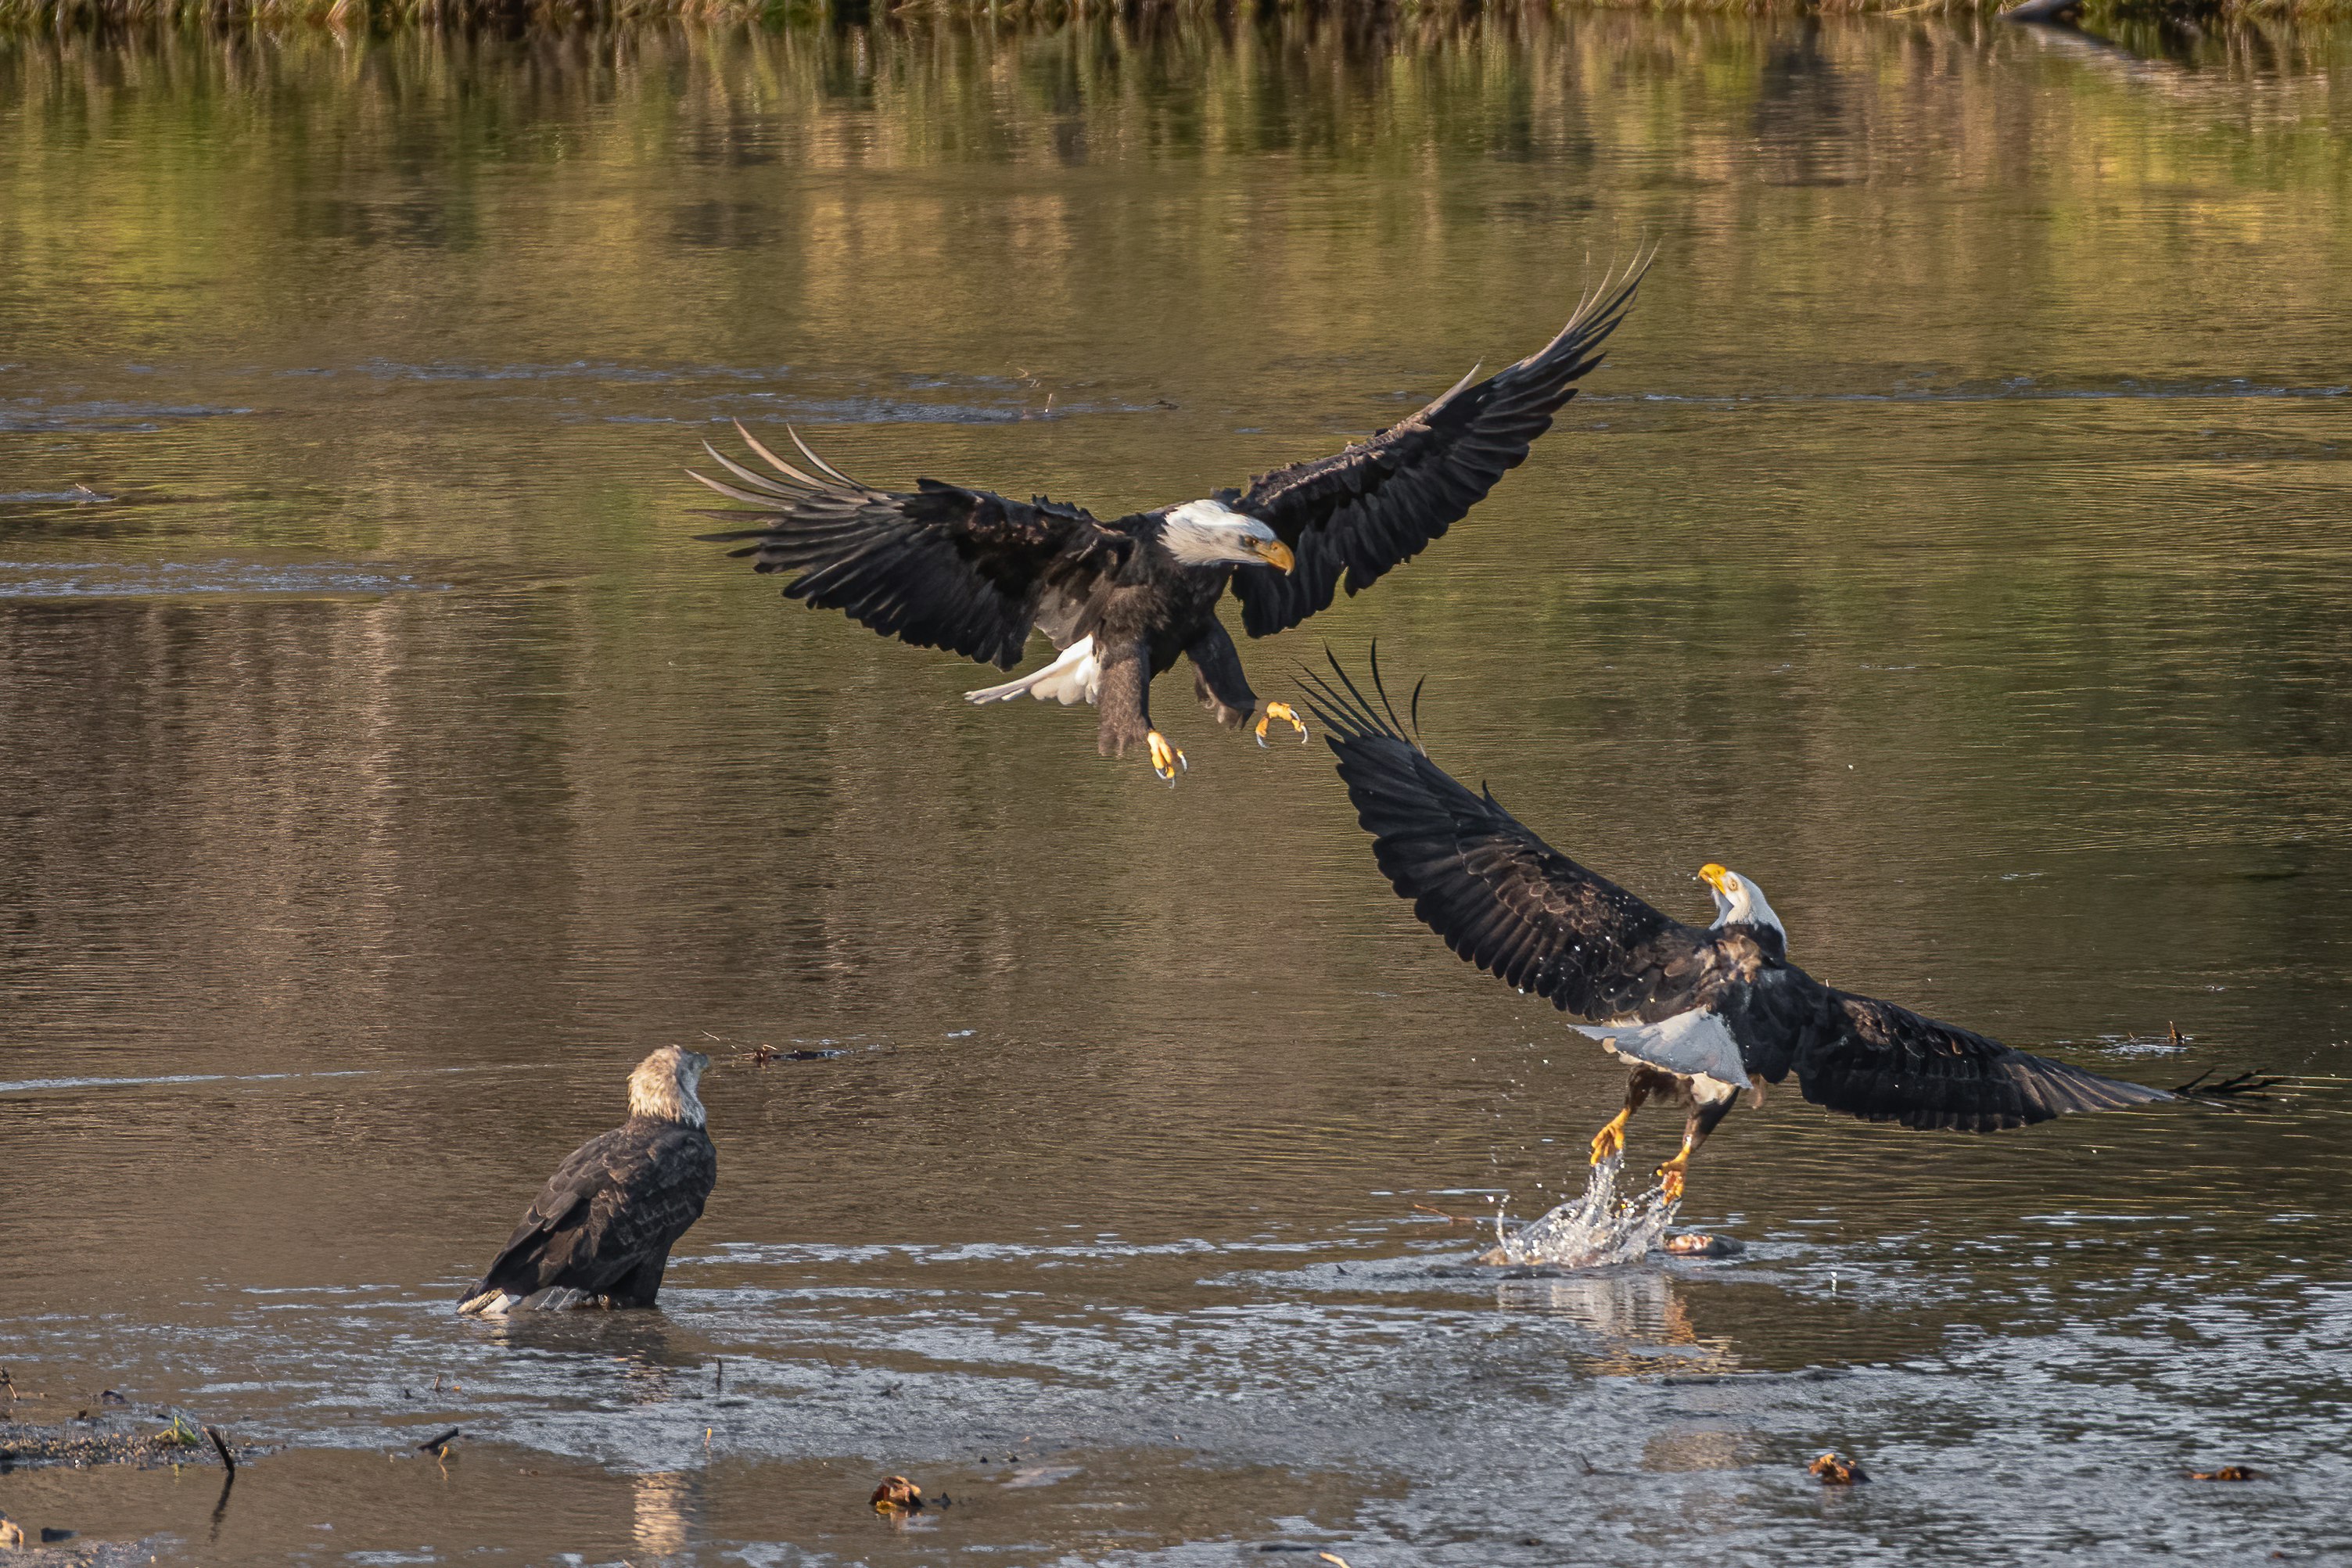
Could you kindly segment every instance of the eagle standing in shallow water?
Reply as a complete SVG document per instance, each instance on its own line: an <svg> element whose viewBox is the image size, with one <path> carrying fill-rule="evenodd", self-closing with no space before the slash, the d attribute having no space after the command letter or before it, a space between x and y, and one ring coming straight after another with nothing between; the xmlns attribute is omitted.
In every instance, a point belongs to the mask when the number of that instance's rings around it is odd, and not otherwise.
<svg viewBox="0 0 2352 1568"><path fill-rule="evenodd" d="M699 1053L667 1046L645 1059L629 1079L630 1112L627 1121L575 1149L546 1185L486 1274L461 1298L460 1313L499 1316L517 1311L551 1311L573 1306L649 1307L655 1305L671 1247L698 1218L716 1180L716 1157L696 1089L710 1058Z"/></svg>
<svg viewBox="0 0 2352 1568"><path fill-rule="evenodd" d="M1317 678L1322 700L1311 701L1381 870L1420 918L1464 959L1592 1023L1576 1027L1633 1068L1623 1109L1591 1140L1594 1164L1622 1152L1627 1121L1651 1097L1690 1107L1680 1151L1657 1171L1668 1199L1679 1199L1690 1157L1748 1088L1754 1101L1793 1071L1805 1099L1867 1120L1980 1133L2174 1098L2171 1094L2036 1056L1893 1004L1827 987L1788 961L1786 930L1754 882L1712 862L1698 873L1713 893L1717 918L1705 930L1681 924L1551 848L1483 791L1475 794L1437 767L1394 723L1373 664L1384 719L1334 661L1347 695Z"/></svg>
<svg viewBox="0 0 2352 1568"><path fill-rule="evenodd" d="M1098 706L1098 750L1113 758L1144 745L1156 774L1171 782L1184 759L1150 722L1148 686L1182 653L1194 664L1196 695L1221 724L1238 728L1256 712L1260 745L1275 719L1306 729L1286 703L1258 704L1216 608L1230 583L1251 638L1271 635L1330 605L1341 578L1352 596L1442 536L1528 454L1631 307L1645 263L1591 294L1546 348L1481 382L1464 381L1410 418L1332 456L1262 476L1250 487L1103 522L1082 508L1037 497L1029 503L925 478L911 494L883 491L847 478L788 431L809 468L788 464L737 425L749 447L776 472L765 476L706 446L730 480L688 472L715 491L756 508L752 526L701 538L739 543L760 572L800 571L783 591L815 607L839 609L877 632L1012 669L1034 630L1046 632L1059 656L1025 677L966 695L976 705L1024 696Z"/></svg>

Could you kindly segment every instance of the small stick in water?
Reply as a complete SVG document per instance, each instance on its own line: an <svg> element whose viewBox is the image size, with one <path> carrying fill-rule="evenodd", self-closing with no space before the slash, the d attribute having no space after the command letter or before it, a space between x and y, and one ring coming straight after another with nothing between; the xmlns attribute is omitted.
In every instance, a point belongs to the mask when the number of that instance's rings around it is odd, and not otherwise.
<svg viewBox="0 0 2352 1568"><path fill-rule="evenodd" d="M230 1477L234 1477L237 1468L230 1448L221 1433L212 1426L204 1426L199 1428L211 1442Z"/></svg>
<svg viewBox="0 0 2352 1568"><path fill-rule="evenodd" d="M445 1455L447 1443L460 1436L461 1428L452 1427L417 1445L417 1451L440 1453Z"/></svg>

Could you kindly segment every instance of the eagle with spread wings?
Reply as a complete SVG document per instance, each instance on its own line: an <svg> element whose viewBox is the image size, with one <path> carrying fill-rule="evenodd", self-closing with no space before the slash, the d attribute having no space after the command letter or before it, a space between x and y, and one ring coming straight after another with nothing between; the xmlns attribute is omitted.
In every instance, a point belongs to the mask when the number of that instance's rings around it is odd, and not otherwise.
<svg viewBox="0 0 2352 1568"><path fill-rule="evenodd" d="M1220 724L1237 728L1251 722L1262 746L1274 721L1307 730L1287 703L1259 704L1217 608L1230 587L1252 639L1280 632L1330 605L1339 587L1357 594L1443 536L1528 455L1632 308L1646 260L1593 289L1547 346L1483 381L1471 374L1409 418L1331 456L1265 474L1249 486L1109 520L1041 496L1027 501L923 477L911 491L887 491L848 478L788 430L801 462L788 461L737 426L764 472L704 444L722 473L691 476L750 509L709 512L741 526L701 538L735 545L761 573L796 572L782 591L815 608L836 609L879 633L1011 670L1040 631L1057 651L1046 664L1013 681L966 694L975 705L1029 697L1097 707L1098 750L1112 758L1141 746L1158 776L1172 783L1185 759L1151 722L1148 689L1181 655L1192 663L1197 695Z"/></svg>
<svg viewBox="0 0 2352 1568"><path fill-rule="evenodd" d="M1373 664L1377 706L1333 661L1342 690L1318 678L1309 707L1320 723L1381 870L1418 916L1463 959L1585 1021L1572 1026L1633 1068L1623 1109L1591 1140L1594 1164L1622 1154L1628 1120L1650 1098L1689 1108L1681 1149L1657 1172L1667 1198L1679 1199L1691 1156L1739 1099L1794 1076L1804 1099L1832 1110L1913 1128L1986 1132L2176 1098L2169 1093L2026 1052L1966 1029L1824 984L1789 961L1787 929L1754 881L1712 862L1697 873L1714 895L1715 920L1704 928L1683 924L1553 848L1483 790L1474 792L1440 768L1394 719Z"/></svg>

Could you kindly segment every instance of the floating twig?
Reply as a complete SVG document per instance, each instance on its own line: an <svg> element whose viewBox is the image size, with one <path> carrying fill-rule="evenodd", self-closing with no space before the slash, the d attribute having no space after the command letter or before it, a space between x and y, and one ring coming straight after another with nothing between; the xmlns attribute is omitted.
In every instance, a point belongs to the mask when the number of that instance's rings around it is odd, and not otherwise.
<svg viewBox="0 0 2352 1568"><path fill-rule="evenodd" d="M1444 1220L1450 1224L1475 1226L1483 1222L1476 1219L1455 1216L1424 1204L1413 1203L1411 1207L1413 1210L1428 1214Z"/></svg>
<svg viewBox="0 0 2352 1568"><path fill-rule="evenodd" d="M211 1442L229 1475L233 1478L237 1467L230 1448L223 1435L215 1428L210 1426L201 1426L200 1430Z"/></svg>
<svg viewBox="0 0 2352 1568"><path fill-rule="evenodd" d="M461 1428L452 1427L415 1446L417 1451L446 1454L446 1444L461 1435Z"/></svg>

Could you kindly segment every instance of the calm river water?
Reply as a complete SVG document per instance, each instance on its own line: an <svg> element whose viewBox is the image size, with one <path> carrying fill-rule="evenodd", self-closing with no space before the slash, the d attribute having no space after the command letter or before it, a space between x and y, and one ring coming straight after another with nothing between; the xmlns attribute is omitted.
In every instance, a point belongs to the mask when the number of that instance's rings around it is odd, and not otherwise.
<svg viewBox="0 0 2352 1568"><path fill-rule="evenodd" d="M0 38L0 1354L40 1421L123 1394L266 1444L216 1517L215 1471L14 1470L0 1509L178 1562L1242 1564L1459 1565L2340 1561L2352 1552L2352 1107L2345 887L2352 883L2352 45L2341 36L2217 36L2168 60L1973 24L1584 16L1403 30L648 31L556 41L173 35ZM1747 1241L1745 1255L1512 1281L1444 1276L1478 1239L1432 1213L1531 1215L1573 1186L1622 1076L1550 1013L1454 962L1385 889L1322 751L1218 735L1171 680L1160 715L1193 765L1178 789L1094 756L1086 716L960 704L980 672L801 610L689 537L698 440L793 421L861 477L935 476L1124 508L1190 497L1377 427L1460 375L1540 343L1598 269L1654 242L1656 270L1590 393L1467 524L1376 591L1244 655L1276 695L1325 643L1418 676L1431 749L1568 849L1687 917L1709 859L1756 876L1813 973L2147 1082L2262 1067L2291 1082L2240 1113L2179 1106L1968 1140L1833 1120L1788 1094L1730 1121L1697 1165L1684 1218ZM449 1307L562 1153L618 1117L627 1066L664 1041L705 1047L722 1182L656 1314L483 1327ZM954 1502L894 1526L864 1506L891 1470ZM1803 1466L1834 1447L1876 1479L1831 1493ZM725 1059L759 1042L847 1053L758 1069ZM1633 1155L1661 1157L1679 1121L1652 1112ZM2232 1461L2271 1479L2231 1487L2183 1475Z"/></svg>

